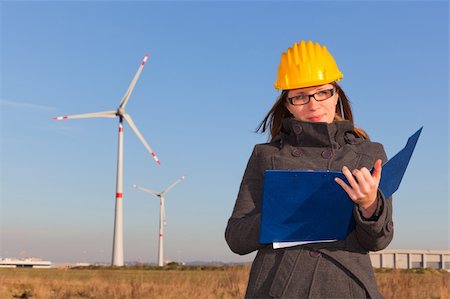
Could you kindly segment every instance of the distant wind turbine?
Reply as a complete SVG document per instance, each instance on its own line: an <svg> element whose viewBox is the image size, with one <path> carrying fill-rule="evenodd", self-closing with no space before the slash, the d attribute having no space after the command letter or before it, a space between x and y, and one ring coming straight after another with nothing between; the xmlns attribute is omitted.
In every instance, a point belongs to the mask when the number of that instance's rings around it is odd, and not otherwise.
<svg viewBox="0 0 450 299"><path fill-rule="evenodd" d="M134 183L133 187L160 198L160 208L159 231L159 241L158 260L158 264L159 266L163 266L163 244L164 230L163 228L166 224L165 207L165 200L164 196L179 183L186 178L184 177L186 176L182 176L173 183L171 185L161 192L156 192L139 186L135 184Z"/></svg>
<svg viewBox="0 0 450 299"><path fill-rule="evenodd" d="M122 205L123 189L123 120L124 118L131 128L140 140L157 163L161 164L155 153L150 147L135 125L130 115L125 112L125 108L137 81L148 59L148 54L146 54L141 63L136 74L135 75L121 101L117 110L65 116L60 116L52 119L56 120L60 120L86 118L112 118L119 117L119 128L117 168L116 189L115 214L114 227L114 233L112 257L112 266L123 266L124 262L123 251L123 209Z"/></svg>

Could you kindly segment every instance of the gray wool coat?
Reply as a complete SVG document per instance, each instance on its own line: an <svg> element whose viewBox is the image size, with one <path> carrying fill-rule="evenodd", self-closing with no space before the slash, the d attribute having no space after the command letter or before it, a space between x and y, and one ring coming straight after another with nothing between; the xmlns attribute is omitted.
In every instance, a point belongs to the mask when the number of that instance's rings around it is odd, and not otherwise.
<svg viewBox="0 0 450 299"><path fill-rule="evenodd" d="M369 219L364 218L355 204L353 214L356 224L355 229L349 233L345 240L309 244L281 249L273 249L271 244L259 244L264 170L341 170L344 165L352 169L364 167L371 169L378 158L386 162L386 155L382 145L357 136L353 133L353 126L348 121L341 121L330 124L302 122L292 119L285 119L283 125L283 132L270 143L256 145L247 165L232 215L229 220L225 233L226 241L233 252L242 255L258 251L251 268L246 298L382 298L377 286L368 252L384 249L393 238L392 203L391 198L384 199L382 193L378 191L378 206L374 215Z"/></svg>

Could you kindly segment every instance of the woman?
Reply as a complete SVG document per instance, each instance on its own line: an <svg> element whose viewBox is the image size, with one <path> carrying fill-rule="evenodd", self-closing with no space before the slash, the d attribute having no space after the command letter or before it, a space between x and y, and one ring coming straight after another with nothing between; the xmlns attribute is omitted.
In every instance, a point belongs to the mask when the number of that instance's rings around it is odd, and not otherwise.
<svg viewBox="0 0 450 299"><path fill-rule="evenodd" d="M258 250L251 268L246 298L378 298L382 297L378 289L368 252L384 249L393 238L392 201L384 198L378 187L382 171L381 163L387 159L382 144L371 142L363 129L354 127L352 112L349 101L337 82L343 77L334 60L325 47L316 43L300 41L282 54L275 88L282 91L279 98L258 127L257 131L270 130L270 143L255 145L244 174L235 206L226 229L225 238L232 251L242 255ZM259 244L264 170L280 170L341 170L347 178L348 184L339 179L335 180L345 191L354 203L353 216L357 225L344 240L307 244L273 250L272 244ZM373 174L369 171L373 167Z"/></svg>

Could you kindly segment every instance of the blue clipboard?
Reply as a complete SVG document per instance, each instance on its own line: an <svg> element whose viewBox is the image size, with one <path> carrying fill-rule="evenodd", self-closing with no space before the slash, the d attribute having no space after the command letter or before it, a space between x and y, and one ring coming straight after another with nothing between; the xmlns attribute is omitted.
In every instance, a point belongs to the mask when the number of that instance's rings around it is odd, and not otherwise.
<svg viewBox="0 0 450 299"><path fill-rule="evenodd" d="M353 216L353 203L341 186L334 181L335 176L347 181L345 177L341 171L299 171L277 170L266 170L264 174L264 184L260 236L260 243L264 244L276 242L310 242L332 240L344 240L350 231L354 229L355 224ZM383 171L379 187L385 198L389 197L398 189L418 140L423 126L409 138L405 147L383 165Z"/></svg>

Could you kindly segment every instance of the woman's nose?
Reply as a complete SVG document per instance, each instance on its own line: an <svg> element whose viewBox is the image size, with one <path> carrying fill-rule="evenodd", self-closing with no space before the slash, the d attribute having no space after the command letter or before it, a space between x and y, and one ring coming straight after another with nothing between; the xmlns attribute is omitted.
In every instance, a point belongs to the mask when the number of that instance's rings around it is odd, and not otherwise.
<svg viewBox="0 0 450 299"><path fill-rule="evenodd" d="M313 109L313 110L317 108L318 106L319 108L320 103L317 101L316 100L314 97L311 97L309 103L307 104L308 106L308 108Z"/></svg>

